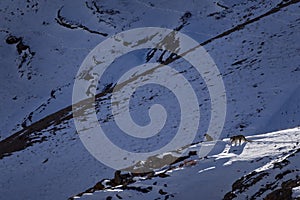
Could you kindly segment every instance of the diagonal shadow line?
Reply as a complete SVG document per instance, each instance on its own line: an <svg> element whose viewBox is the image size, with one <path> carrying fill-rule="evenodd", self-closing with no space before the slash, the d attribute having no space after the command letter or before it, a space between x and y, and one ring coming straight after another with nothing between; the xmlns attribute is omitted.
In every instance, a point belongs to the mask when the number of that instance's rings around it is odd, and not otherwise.
<svg viewBox="0 0 300 200"><path fill-rule="evenodd" d="M102 97L112 92L114 88L111 88L103 92L99 93L92 98L86 99L73 105L68 106L60 110L45 117L25 128L0 141L0 159L6 156L8 156L15 152L23 150L35 143L40 143L46 140L34 141L31 135L35 133L39 132L53 125L54 126L60 124L65 121L69 120L73 118L72 106L81 106L80 110L90 108L93 100L100 101ZM247 21L243 23L237 25L232 28L225 31L201 43L197 46L187 51L182 54L175 57L171 57L156 67L139 75L139 76L143 76L150 73L159 67L173 62L181 57L198 48L206 45L214 41L237 31L244 29L248 25L258 21L263 18L278 12L284 8L297 3L300 2L300 0L294 0L288 1L284 0L273 8L265 13ZM129 82L135 81L137 77L133 77L120 85L115 90L125 85Z"/></svg>

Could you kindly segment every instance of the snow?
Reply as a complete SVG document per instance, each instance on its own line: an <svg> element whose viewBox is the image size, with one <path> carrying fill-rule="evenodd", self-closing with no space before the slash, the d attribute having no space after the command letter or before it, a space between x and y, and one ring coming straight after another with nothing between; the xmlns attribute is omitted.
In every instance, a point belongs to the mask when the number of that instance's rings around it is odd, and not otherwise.
<svg viewBox="0 0 300 200"><path fill-rule="evenodd" d="M293 193L292 197L295 198L299 198L300 196L300 186L296 187L295 187L292 189Z"/></svg>
<svg viewBox="0 0 300 200"><path fill-rule="evenodd" d="M170 176L150 178L136 177L131 189L110 188L85 194L78 199L104 199L110 196L114 199L153 199L160 198L181 199L222 199L227 192L232 191L241 199L255 195L265 185L272 183L272 188L255 198L261 198L281 187L282 182L295 179L299 173L300 158L297 152L300 140L300 81L300 65L299 48L300 18L298 1L243 1L224 0L216 2L207 0L199 1L160 1L156 0L114 1L63 1L15 0L13 1L0 1L0 78L1 82L0 95L0 199L67 199L92 187L99 181L113 178L114 170L95 159L85 148L80 140L71 115L72 91L77 72L84 59L94 47L112 35L135 28L154 27L177 29L203 45L213 59L221 74L226 89L227 105L226 119L223 131L217 141L203 142L203 135L207 132L211 115L208 89L204 79L184 59L176 61L169 66L180 72L195 90L200 106L200 124L193 145L186 144L184 151L165 152L156 156L161 159L168 155L176 157L194 150L198 153L174 165L175 169L170 169L166 166L156 171L156 175L165 172ZM162 106L168 114L167 125L160 130L163 132L145 140L128 137L110 120L109 95L103 96L99 102L98 119L104 121L104 129L113 143L129 151L137 153L156 150L167 144L175 135L180 120L178 102L168 89L151 85L140 88L130 102L132 119L142 126L149 122L148 108L157 103ZM109 83L117 83L119 78L136 66L145 64L150 49L129 54L116 60L110 67L98 85L97 92L101 92ZM266 172L270 175L265 177L242 193L232 188L232 184L242 177L249 175L254 172L260 174ZM13 151L11 155L3 154L3 142L12 135L17 136L15 140L9 140L14 146L22 137L29 145ZM10 35L21 37L24 44L31 47L19 55L15 44L6 44L6 38ZM229 144L229 136L241 134L254 141L235 146ZM291 4L272 13L264 15L281 3ZM60 19L77 28L71 29L57 23ZM292 188L293 197L299 197L299 185ZM149 63L156 62L162 52L157 51ZM150 192L142 193L132 188L151 188ZM26 58L22 66L22 54L35 52ZM276 168L279 163L285 163L286 159L290 163L281 168ZM201 156L205 149L212 149L207 156ZM236 29L241 23L246 25Z"/></svg>
<svg viewBox="0 0 300 200"><path fill-rule="evenodd" d="M235 146L231 146L226 139L218 144L223 147L225 142L224 151L218 154L208 156L205 160L198 157L198 163L194 166L180 168L176 170L169 170L170 177L162 179L148 180L140 179L140 181L132 185L147 187L153 182L158 182L158 185L164 185L166 182L168 186L167 188L168 194L174 194L174 199L192 199L199 195L205 199L222 199L225 193L229 191L232 183L234 181L239 177L249 174L254 171L259 172L266 171L272 168L274 163L277 163L285 159L291 154L291 150L295 151L295 144L300 142L300 128L291 129L253 136L253 142L247 142L246 145ZM143 198L148 199L154 199L159 197L161 195L155 194L158 189L154 189L148 194L143 194ZM117 192L122 197L127 198L127 191L119 191L110 190L112 196ZM103 198L109 195L105 192L96 192L93 198ZM130 199L137 199L141 198L138 193L130 192ZM225 153L228 149L234 153L229 152ZM283 140L288 137L291 140ZM292 163L298 164L297 160ZM160 189L164 187L157 187Z"/></svg>

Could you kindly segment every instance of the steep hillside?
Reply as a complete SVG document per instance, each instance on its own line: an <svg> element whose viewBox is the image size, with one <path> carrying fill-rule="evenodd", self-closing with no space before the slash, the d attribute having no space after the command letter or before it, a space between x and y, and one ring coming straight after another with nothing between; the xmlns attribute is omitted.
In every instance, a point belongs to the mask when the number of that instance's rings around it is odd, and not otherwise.
<svg viewBox="0 0 300 200"><path fill-rule="evenodd" d="M273 196L285 198L299 194L297 165L299 132L300 101L300 46L299 39L300 27L299 0L246 1L242 0L202 1L146 1L142 0L128 1L105 1L91 0L81 1L5 0L0 2L0 56L1 60L0 145L0 199L68 199L75 195L84 199L126 199L130 198L139 199L191 199L197 196L209 199L273 198ZM74 83L81 78L77 73L87 55L101 42L106 41L121 32L144 27L167 28L189 36L208 52L219 72L216 76L224 82L225 92L216 95L227 99L224 127L215 142L205 142L204 134L209 131L212 104L209 88L213 86L187 61L161 49L147 48L131 52L114 60L99 82L95 83L95 104L91 104L88 98L83 106L77 110L88 113L92 105L96 107L97 119L114 145L136 154L152 152L168 144L174 137L180 126L181 118L180 102L169 88L151 84L138 88L130 100L130 111L133 121L142 126L149 124L149 108L160 103L168 113L166 124L159 133L148 138L130 137L116 125L112 111L112 95L120 78L136 66L151 63L167 64L186 79L195 92L199 105L200 121L193 141L182 145L186 151L181 153L177 148L170 154L151 155L147 161L151 163L158 159L159 166L143 166L147 160L136 162L138 169L148 169L147 173L127 174L128 184L116 180L116 170L100 162L90 154L81 141L74 123L72 100ZM241 134L254 141L236 147L229 145L228 137ZM203 147L213 150L205 157L198 150ZM130 169L121 170L121 175L126 175ZM163 80L170 80L173 76L165 76ZM165 116L160 112L154 116ZM109 149L101 156L107 156Z"/></svg>
<svg viewBox="0 0 300 200"><path fill-rule="evenodd" d="M205 142L193 145L188 147L187 155L180 158L170 166L166 166L162 169L158 169L155 173L149 173L142 176L123 172L123 183L114 185L117 176L116 175L110 179L104 179L98 182L92 187L70 198L91 199L138 199L142 198L149 199L222 199L226 200L233 199L289 199L300 197L295 191L300 185L299 156L300 128L295 128L282 131L269 133L248 137L251 142L242 143L241 145L231 145L228 138L217 142L213 150L208 156L201 158L194 154L200 145L215 145L211 142Z"/></svg>

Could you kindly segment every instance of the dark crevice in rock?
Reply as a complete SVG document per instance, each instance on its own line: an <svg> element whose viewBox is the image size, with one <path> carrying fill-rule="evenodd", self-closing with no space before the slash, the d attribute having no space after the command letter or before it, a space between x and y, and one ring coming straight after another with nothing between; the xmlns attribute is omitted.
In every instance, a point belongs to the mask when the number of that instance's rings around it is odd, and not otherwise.
<svg viewBox="0 0 300 200"><path fill-rule="evenodd" d="M66 28L71 29L81 29L86 31L90 33L96 34L107 37L108 35L107 33L103 33L98 31L92 30L85 26L77 22L72 21L67 19L61 15L61 12L63 7L62 7L58 10L57 15L57 17L55 19L58 24Z"/></svg>

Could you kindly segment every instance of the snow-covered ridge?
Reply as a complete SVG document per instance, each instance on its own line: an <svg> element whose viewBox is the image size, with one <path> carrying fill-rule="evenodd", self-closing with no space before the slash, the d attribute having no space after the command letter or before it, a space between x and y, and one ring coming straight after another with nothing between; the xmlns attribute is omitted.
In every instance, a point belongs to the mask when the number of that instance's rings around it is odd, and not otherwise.
<svg viewBox="0 0 300 200"><path fill-rule="evenodd" d="M180 199L184 197L186 199L193 199L197 194L210 199L228 199L261 198L266 197L270 199L276 189L285 191L277 199L287 199L291 196L283 196L291 193L286 192L300 185L300 173L299 168L300 150L299 146L300 140L300 128L297 128L274 132L248 137L252 141L243 143L235 146L226 138L217 142L203 142L186 147L187 152L186 156L177 157L172 165L164 165L163 158L170 159L165 155L175 155L172 152L161 155L157 155L156 158L162 158L156 162L162 164L162 169L157 168L153 172L140 173L116 172L112 179L104 179L85 191L70 198L83 198L94 194L95 198L106 198L110 197L139 199L142 193L144 198L151 199L162 196L166 198L172 197L176 199ZM204 158L199 158L195 152L202 145L215 145L214 151ZM226 170L226 176L220 180L222 187L215 187L215 179L210 178L211 174L223 174ZM290 181L294 181L293 187L284 188L280 188L280 183L284 183ZM201 187L201 183L203 179L211 186L208 190ZM221 191L222 188L228 188L232 183L232 190L225 190ZM167 188L160 186L165 182L169 183ZM192 184L199 185L199 187L190 187ZM193 176L188 175L195 172ZM184 190L189 190L189 192L184 192ZM144 162L145 166L147 161Z"/></svg>

